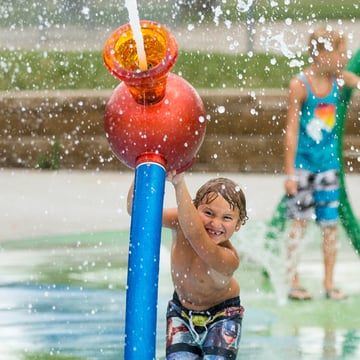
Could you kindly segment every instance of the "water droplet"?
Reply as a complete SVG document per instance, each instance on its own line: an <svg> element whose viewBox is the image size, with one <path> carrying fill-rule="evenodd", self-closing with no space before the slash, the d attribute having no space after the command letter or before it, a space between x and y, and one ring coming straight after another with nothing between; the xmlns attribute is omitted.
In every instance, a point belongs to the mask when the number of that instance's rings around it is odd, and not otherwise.
<svg viewBox="0 0 360 360"><path fill-rule="evenodd" d="M223 106L218 106L217 109L216 109L219 114L225 113L225 107Z"/></svg>

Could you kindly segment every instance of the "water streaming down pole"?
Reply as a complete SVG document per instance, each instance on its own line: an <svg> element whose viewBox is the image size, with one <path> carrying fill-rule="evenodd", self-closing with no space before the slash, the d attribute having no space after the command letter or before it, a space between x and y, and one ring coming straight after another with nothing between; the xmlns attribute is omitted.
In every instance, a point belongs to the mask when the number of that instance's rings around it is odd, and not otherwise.
<svg viewBox="0 0 360 360"><path fill-rule="evenodd" d="M166 172L172 170L180 172L190 168L204 139L206 126L203 104L199 96L189 83L174 74L169 73L177 58L177 45L174 37L162 26L154 22L141 21L141 27L148 66L148 70L139 70L136 48L130 24L123 25L110 36L104 47L104 62L111 73L123 82L115 90L106 105L104 123L105 133L113 151L120 161L135 171L135 177L130 235L128 274L126 301L125 346L125 360L155 360L157 299L162 212Z"/></svg>

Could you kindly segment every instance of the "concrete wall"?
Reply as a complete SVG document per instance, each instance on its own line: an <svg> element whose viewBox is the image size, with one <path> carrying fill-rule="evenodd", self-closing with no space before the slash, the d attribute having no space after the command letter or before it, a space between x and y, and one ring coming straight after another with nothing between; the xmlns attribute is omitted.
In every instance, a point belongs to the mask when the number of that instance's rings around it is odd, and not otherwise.
<svg viewBox="0 0 360 360"><path fill-rule="evenodd" d="M113 155L104 134L103 125L104 109L112 91L101 91L22 92L0 93L0 167L15 167L30 168L38 166L51 166L52 160L62 168L79 169L128 170ZM286 91L276 90L257 91L243 90L205 90L199 92L204 102L209 120L205 139L191 171L211 171L273 173L282 172L283 162L283 141L286 110ZM356 94L349 109L343 155L347 171L360 172L360 96Z"/></svg>

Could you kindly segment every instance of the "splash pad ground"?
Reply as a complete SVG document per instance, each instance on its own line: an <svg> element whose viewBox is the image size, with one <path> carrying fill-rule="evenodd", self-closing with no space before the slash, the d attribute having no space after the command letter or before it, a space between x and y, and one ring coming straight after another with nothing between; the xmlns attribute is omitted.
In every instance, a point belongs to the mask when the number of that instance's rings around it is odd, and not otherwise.
<svg viewBox="0 0 360 360"><path fill-rule="evenodd" d="M39 359L122 359L125 307L125 291L127 267L127 252L130 220L125 210L125 198L133 173L93 172L43 172L6 169L1 171L0 278L0 355L1 360ZM358 280L360 261L342 231L336 274L336 284L351 295L345 302L328 302L321 293L322 261L315 227L310 229L301 268L304 283L314 294L314 300L306 303L290 303L280 306L272 284L262 276L262 267L251 260L251 248L257 251L269 219L282 194L283 177L236 173L223 175L231 177L243 187L247 197L250 220L233 241L240 251L244 251L242 264L237 275L242 286L242 301L246 309L242 342L239 358L254 359L356 359L360 357L360 320L358 314L360 303L360 284ZM158 357L163 359L165 330L164 315L167 301L172 291L168 263L169 233L164 232L162 244L159 291L158 330ZM360 212L356 199L360 199L359 175L348 175L347 186L357 217ZM186 176L192 193L206 180L217 175L193 173ZM165 205L174 205L173 190L166 185ZM274 259L274 268L282 263Z"/></svg>

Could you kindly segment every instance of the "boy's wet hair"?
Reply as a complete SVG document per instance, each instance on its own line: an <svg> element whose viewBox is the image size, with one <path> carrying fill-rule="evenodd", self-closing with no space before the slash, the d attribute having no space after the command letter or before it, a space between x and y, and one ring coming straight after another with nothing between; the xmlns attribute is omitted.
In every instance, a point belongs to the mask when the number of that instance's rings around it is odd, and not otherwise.
<svg viewBox="0 0 360 360"><path fill-rule="evenodd" d="M308 45L310 56L314 58L319 55L319 52L326 51L330 52L338 49L341 44L345 41L345 37L340 33L333 29L329 26L324 26L314 31L310 36Z"/></svg>
<svg viewBox="0 0 360 360"><path fill-rule="evenodd" d="M248 219L246 207L246 201L245 196L239 185L229 179L220 177L221 178L215 178L210 180L200 187L196 194L195 198L193 202L196 208L202 203L210 203L216 199L220 195L227 201L232 209L239 209L239 213L240 221L244 224Z"/></svg>

